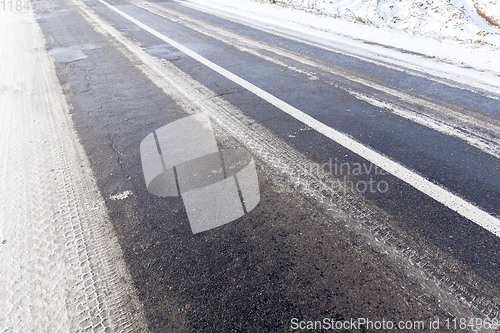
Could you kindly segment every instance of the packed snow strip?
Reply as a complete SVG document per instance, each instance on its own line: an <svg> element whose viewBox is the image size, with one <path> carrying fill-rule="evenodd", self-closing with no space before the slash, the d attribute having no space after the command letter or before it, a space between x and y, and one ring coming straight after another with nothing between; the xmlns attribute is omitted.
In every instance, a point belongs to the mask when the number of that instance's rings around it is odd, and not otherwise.
<svg viewBox="0 0 500 333"><path fill-rule="evenodd" d="M0 317L0 333L17 332L147 332L142 308L135 295L118 243L106 214L106 210L93 179L88 162L72 128L66 102L56 76L53 60L46 52L44 39L32 12L0 11L0 162Z"/></svg>

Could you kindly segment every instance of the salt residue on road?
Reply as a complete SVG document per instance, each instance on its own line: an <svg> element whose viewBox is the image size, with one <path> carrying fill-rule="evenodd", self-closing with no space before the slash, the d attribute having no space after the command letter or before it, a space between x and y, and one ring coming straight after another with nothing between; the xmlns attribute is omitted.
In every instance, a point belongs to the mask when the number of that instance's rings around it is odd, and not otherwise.
<svg viewBox="0 0 500 333"><path fill-rule="evenodd" d="M0 11L0 269L0 333L42 332L143 332L147 330L141 306L137 299L118 244L107 216L105 207L93 179L88 162L72 128L67 104L56 76L52 58L46 53L43 36L32 12Z"/></svg>

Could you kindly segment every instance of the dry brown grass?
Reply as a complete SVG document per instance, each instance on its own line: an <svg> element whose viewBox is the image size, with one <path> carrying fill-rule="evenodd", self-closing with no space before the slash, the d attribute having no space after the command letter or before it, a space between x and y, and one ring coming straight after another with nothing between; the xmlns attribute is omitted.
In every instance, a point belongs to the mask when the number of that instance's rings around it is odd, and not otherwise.
<svg viewBox="0 0 500 333"><path fill-rule="evenodd" d="M488 22L493 25L500 27L500 20L498 19L487 15L482 7L478 2L477 0L473 0L474 6L478 14L482 17Z"/></svg>

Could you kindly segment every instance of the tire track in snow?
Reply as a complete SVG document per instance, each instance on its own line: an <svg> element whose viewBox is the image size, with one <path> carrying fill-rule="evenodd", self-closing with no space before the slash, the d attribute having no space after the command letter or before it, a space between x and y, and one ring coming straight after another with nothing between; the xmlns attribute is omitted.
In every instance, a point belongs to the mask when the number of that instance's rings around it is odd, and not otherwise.
<svg viewBox="0 0 500 333"><path fill-rule="evenodd" d="M2 112L0 119L0 182L2 186L0 193L0 321L0 332L9 332L147 332L142 306L137 299L116 238L107 217L106 209L95 184L84 152L76 137L69 119L69 109L56 76L53 61L46 53L43 36L31 12L0 12L0 60L0 108Z"/></svg>

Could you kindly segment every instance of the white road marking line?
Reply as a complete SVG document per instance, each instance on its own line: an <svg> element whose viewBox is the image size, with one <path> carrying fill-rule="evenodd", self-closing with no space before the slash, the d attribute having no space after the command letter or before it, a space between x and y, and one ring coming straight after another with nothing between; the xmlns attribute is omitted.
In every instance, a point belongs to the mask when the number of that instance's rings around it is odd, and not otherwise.
<svg viewBox="0 0 500 333"><path fill-rule="evenodd" d="M205 58L179 43L169 38L132 17L115 7L102 0L97 0L101 3L128 20L194 59L275 106L284 112L367 160L373 163L437 201L496 235L500 238L500 220L459 197L392 160L374 151L315 119L251 83L243 79Z"/></svg>

